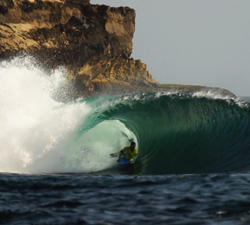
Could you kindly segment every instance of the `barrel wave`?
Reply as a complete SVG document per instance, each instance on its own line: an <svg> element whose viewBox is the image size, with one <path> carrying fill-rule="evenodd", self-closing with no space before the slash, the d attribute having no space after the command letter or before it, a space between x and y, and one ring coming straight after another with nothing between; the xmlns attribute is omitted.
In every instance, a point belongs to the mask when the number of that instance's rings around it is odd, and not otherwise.
<svg viewBox="0 0 250 225"><path fill-rule="evenodd" d="M116 162L116 158L111 158L109 154L118 151L129 143L129 139L133 138L137 144L139 154L134 166L133 173L150 174L177 174L200 173L237 172L249 172L250 144L250 115L249 104L236 98L232 98L211 92L183 94L175 92L158 92L113 96L101 96L92 98L80 99L70 102L59 102L58 99L67 99L65 88L67 86L66 73L63 69L55 70L53 74L47 74L38 67L32 59L25 57L20 57L8 62L3 60L0 64L0 81L1 85L0 94L0 117L1 125L0 138L1 142L0 151L0 172L31 173L90 173L95 172L108 174L111 172L120 173L120 167Z"/></svg>
<svg viewBox="0 0 250 225"><path fill-rule="evenodd" d="M207 93L197 93L190 95L183 95L157 92L137 95L114 97L110 99L95 99L95 101L106 105L106 108L102 110L98 107L99 115L95 118L98 120L118 120L124 124L136 137L139 147L139 157L136 164L141 167L141 173L151 174L192 173L244 172L249 170L250 142L250 113L248 104L239 100L221 97L215 94L208 97Z"/></svg>

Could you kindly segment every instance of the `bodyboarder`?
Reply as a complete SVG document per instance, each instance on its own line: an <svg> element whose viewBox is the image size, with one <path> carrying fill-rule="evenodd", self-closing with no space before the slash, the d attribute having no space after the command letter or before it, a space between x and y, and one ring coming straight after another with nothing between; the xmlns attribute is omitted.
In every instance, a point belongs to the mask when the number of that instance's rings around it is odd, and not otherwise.
<svg viewBox="0 0 250 225"><path fill-rule="evenodd" d="M128 164L133 164L138 154L138 149L134 148L136 147L136 143L133 141L131 141L130 146L127 146L122 149L119 154L119 156L117 162L119 162L122 156L125 159L123 160L127 160Z"/></svg>

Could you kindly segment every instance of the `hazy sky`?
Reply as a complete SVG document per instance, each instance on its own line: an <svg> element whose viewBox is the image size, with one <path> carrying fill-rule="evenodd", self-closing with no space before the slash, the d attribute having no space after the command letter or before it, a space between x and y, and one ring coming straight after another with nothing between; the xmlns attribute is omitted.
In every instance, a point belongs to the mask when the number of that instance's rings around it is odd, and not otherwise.
<svg viewBox="0 0 250 225"><path fill-rule="evenodd" d="M239 96L250 96L250 0L91 0L91 4L104 4L112 6L128 6L136 10L136 30L133 41L134 45L132 57L140 59L147 64L149 70L155 79L161 83L190 84L227 88Z"/></svg>

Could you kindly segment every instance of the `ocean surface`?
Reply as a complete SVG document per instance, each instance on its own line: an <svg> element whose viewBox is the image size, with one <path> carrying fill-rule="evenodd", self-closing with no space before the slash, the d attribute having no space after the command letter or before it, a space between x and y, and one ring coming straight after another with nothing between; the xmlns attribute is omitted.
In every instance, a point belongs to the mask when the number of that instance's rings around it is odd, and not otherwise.
<svg viewBox="0 0 250 225"><path fill-rule="evenodd" d="M111 96L105 95L93 98L79 99L70 102L60 101L67 98L67 73L62 67L49 74L42 70L31 57L26 56L0 62L0 119L1 123L0 136L0 224L146 224L250 224L250 218L250 97L230 97L211 91L183 94L176 91L166 92L162 91L158 92ZM129 143L132 137L135 141L139 150L138 158L133 166L119 166L110 154L118 151Z"/></svg>

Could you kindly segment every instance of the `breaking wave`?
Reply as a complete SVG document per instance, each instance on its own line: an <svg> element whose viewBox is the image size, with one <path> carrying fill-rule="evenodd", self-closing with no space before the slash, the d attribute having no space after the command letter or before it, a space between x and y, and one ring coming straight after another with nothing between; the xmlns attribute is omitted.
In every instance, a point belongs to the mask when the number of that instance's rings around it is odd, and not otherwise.
<svg viewBox="0 0 250 225"><path fill-rule="evenodd" d="M25 57L20 57L8 62L3 60L0 64L0 81L1 85L0 94L0 116L1 126L0 135L1 145L0 172L32 173L77 172L87 173L112 169L118 170L116 159L108 157L110 153L116 152L129 143L130 137L135 140L139 149L139 155L135 165L140 173L149 174L194 173L240 172L249 171L250 143L250 113L248 103L212 92L198 92L191 94L180 94L176 92L158 92L116 96L103 96L85 99L80 99L67 103L57 102L58 96L65 94L63 90L66 84L66 72L60 68L49 75L37 67L32 59Z"/></svg>

